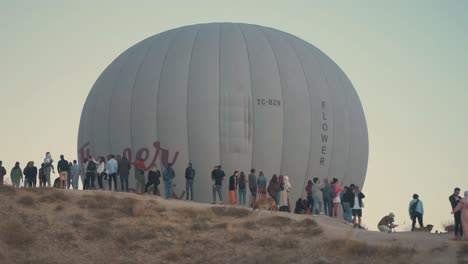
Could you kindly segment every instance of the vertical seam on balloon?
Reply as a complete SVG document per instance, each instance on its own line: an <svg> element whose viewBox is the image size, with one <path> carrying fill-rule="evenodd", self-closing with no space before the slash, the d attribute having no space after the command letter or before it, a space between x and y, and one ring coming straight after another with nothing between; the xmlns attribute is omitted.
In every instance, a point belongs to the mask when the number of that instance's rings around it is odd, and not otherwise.
<svg viewBox="0 0 468 264"><path fill-rule="evenodd" d="M220 23L219 26L218 47L219 45L218 52L218 102L218 122L219 150L219 164L222 164L222 145L221 136L222 132L221 123L221 99L222 101L221 94L221 41L222 23Z"/></svg>
<svg viewBox="0 0 468 264"><path fill-rule="evenodd" d="M307 79L302 60L298 56L296 48L291 44L289 39L285 37L283 32L281 32L280 36L282 37L285 42L289 45L298 61L301 69L302 70L307 87L306 92L308 96L309 100L309 104L311 104L311 97L309 89L310 86L308 78ZM310 138L310 134L309 137L310 140L309 145L309 154L306 171L303 184L302 191L301 193L304 193L307 180L308 180L310 168L310 163L312 152L312 141ZM309 115L310 123L310 133L312 133L312 108L310 107Z"/></svg>
<svg viewBox="0 0 468 264"><path fill-rule="evenodd" d="M251 93L252 101L253 99L253 94L252 77L251 64L249 50L247 43L246 37L241 25L239 24L237 24L242 34L245 44L246 51L249 64L249 71L250 85ZM253 153L254 139L254 132L252 134L252 138L251 163L251 168L255 167L254 166L253 161L254 157ZM254 131L255 125L254 116L254 110L253 101L252 102L252 131ZM250 127L249 130L250 132Z"/></svg>
<svg viewBox="0 0 468 264"><path fill-rule="evenodd" d="M130 147L133 149L137 149L135 148L137 147L133 146L134 142L133 128L134 128L133 124L134 118L134 105L133 101L134 97L134 93L135 85L138 79L140 71L144 63L146 62L148 55L154 46L153 43L158 37L153 37L153 39L152 40L148 40L149 42L147 50L144 55L144 56L141 61L136 72L131 91L130 104L131 102L130 119Z"/></svg>
<svg viewBox="0 0 468 264"><path fill-rule="evenodd" d="M283 122L281 150L281 152L280 174L284 174L283 168L284 152L285 132L284 110L284 94L282 80L277 55L272 45L270 40L262 28L258 26L256 26L263 35L267 42L273 54L274 60L275 58L275 63L277 68L278 76L280 84L282 100L283 104L282 105L283 115L282 122Z"/></svg>
<svg viewBox="0 0 468 264"><path fill-rule="evenodd" d="M165 52L161 67L160 72L158 83L158 87L156 97L157 102L156 105L157 105L156 112L156 117L157 131L156 131L158 138L157 140L160 141L159 136L160 138L160 132L159 134L160 126L159 120L160 118L159 108L160 106L160 101L159 94L161 90L161 80L163 76L162 76L166 62L167 56L174 42L182 31L183 31L185 27L183 27L178 29L176 33L174 33L174 35L169 44L167 47L166 52Z"/></svg>
<svg viewBox="0 0 468 264"><path fill-rule="evenodd" d="M201 27L198 27L197 31L195 35L191 50L188 64L187 79L187 89L186 114L186 120L187 140L187 153L188 161L191 162L190 155L190 143L188 130L189 126L189 102L188 104L189 99L189 95L190 77L190 70L192 65L192 61L193 51L195 44L197 41Z"/></svg>
<svg viewBox="0 0 468 264"><path fill-rule="evenodd" d="M348 174L347 172L349 168L349 156L351 144L351 123L350 116L348 111L350 110L349 104L349 100L348 91L346 84L343 83L343 80L341 76L338 76L338 83L341 84L341 89L345 97L345 109L344 113L347 120L348 126L348 134L349 136L347 144L346 155L345 172L344 170L343 183L347 177L348 179ZM338 72L342 72L339 69ZM337 65L335 66L339 68ZM326 56L325 53L324 56ZM330 65L333 66L333 64Z"/></svg>
<svg viewBox="0 0 468 264"><path fill-rule="evenodd" d="M119 74L114 80L114 85L112 85L110 98L108 112L108 121L107 119L108 131L109 135L108 140L109 148L110 152L113 152L112 143L112 134L113 134L110 129L110 127L111 117L110 119L111 113L112 103L113 101L116 84L118 79L121 75L122 70L125 66L125 62L130 58L131 58L135 51L138 45L137 43L137 46L134 46L130 47L131 51L127 57L122 59L123 61L121 66L120 64ZM106 155L106 153L102 153L105 155ZM111 154L109 153L107 153L107 154Z"/></svg>

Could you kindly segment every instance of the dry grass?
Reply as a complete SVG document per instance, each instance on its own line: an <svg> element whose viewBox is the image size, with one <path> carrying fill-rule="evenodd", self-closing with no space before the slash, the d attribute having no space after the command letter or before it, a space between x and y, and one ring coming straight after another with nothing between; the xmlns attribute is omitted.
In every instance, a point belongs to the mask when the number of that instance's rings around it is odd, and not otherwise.
<svg viewBox="0 0 468 264"><path fill-rule="evenodd" d="M32 196L28 195L22 195L15 201L19 204L23 206L29 207L33 207L35 204L35 200Z"/></svg>
<svg viewBox="0 0 468 264"><path fill-rule="evenodd" d="M189 204L184 208L166 206L172 202L161 201L157 198L123 195L118 193L102 192L69 192L58 190L46 189L41 191L6 190L11 194L3 196L4 207L9 213L4 219L0 219L0 263L62 263L64 251L68 255L67 262L72 264L105 262L114 263L324 263L386 263L409 261L416 250L393 245L386 247L367 244L355 239L339 239L331 241L323 235L324 227L311 218L271 214L259 216L247 209L225 206L205 207ZM464 252L460 251L460 259L465 258ZM443 252L437 248L433 252ZM27 207L33 205L34 211Z"/></svg>
<svg viewBox="0 0 468 264"><path fill-rule="evenodd" d="M12 186L6 185L2 185L4 186L0 186L0 195L6 195L11 196L9 195L14 195L16 191Z"/></svg>
<svg viewBox="0 0 468 264"><path fill-rule="evenodd" d="M0 239L4 241L6 244L15 248L21 248L26 247L30 245L35 242L35 237L30 230L26 229L26 227L17 222L9 221L5 223L0 227Z"/></svg>

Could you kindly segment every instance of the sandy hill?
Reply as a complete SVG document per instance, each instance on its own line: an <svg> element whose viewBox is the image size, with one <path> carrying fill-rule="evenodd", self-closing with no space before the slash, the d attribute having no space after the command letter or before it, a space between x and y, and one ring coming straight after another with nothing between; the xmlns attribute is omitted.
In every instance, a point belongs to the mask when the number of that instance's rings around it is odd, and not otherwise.
<svg viewBox="0 0 468 264"><path fill-rule="evenodd" d="M15 190L10 187L0 187L0 263L170 263L385 263L468 263L468 243L449 241L450 236L424 233L406 233L386 234L356 229L324 216L313 217L293 214L264 212L260 215L248 209L226 206L221 206L179 201L168 201L152 196L94 191L69 191L49 189Z"/></svg>

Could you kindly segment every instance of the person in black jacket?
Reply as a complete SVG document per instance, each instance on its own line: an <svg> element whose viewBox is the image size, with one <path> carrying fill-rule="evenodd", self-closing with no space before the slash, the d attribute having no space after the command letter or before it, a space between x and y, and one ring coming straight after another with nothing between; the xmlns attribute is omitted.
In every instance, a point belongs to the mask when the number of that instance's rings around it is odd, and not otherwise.
<svg viewBox="0 0 468 264"><path fill-rule="evenodd" d="M38 174L37 167L34 166L34 162L32 161L30 161L25 168L24 167L23 173L25 177L25 186L26 188L30 188L34 187L34 183L36 182L37 174Z"/></svg>
<svg viewBox="0 0 468 264"><path fill-rule="evenodd" d="M145 186L145 193L149 192L148 191L148 188L153 185L153 195L157 195L159 192L159 191L158 187L160 183L161 173L157 168L157 166L158 165L154 164L148 173L148 181Z"/></svg>
<svg viewBox="0 0 468 264"><path fill-rule="evenodd" d="M353 219L352 220L353 223L355 228L357 227L362 228L361 225L362 211L363 205L364 205L362 201L365 197L365 196L360 190L359 186L354 186L353 190L353 194L352 198L350 202L350 207L351 205ZM358 222L356 222L356 217L358 218Z"/></svg>
<svg viewBox="0 0 468 264"><path fill-rule="evenodd" d="M342 203L344 214L344 219L347 223L351 223L352 221L352 208L351 203L354 197L354 192L353 194L354 188L354 184L352 184L348 187L345 187L343 193Z"/></svg>
<svg viewBox="0 0 468 264"><path fill-rule="evenodd" d="M189 196L191 201L192 199L193 201L193 184L195 175L195 171L192 166L192 163L188 163L188 165L185 171L186 185L186 200L189 200Z"/></svg>
<svg viewBox="0 0 468 264"><path fill-rule="evenodd" d="M463 235L463 230L461 224L461 211L454 213L455 226L454 227L455 239L458 239L462 237ZM459 196L460 192L460 187L459 189L458 187L454 189L454 193L450 196L449 195L449 200L451 204L452 208L452 210L457 206L462 197Z"/></svg>
<svg viewBox="0 0 468 264"><path fill-rule="evenodd" d="M5 168L2 165L2 161L0 161L0 186L3 186L4 182L4 177L7 173Z"/></svg>
<svg viewBox="0 0 468 264"><path fill-rule="evenodd" d="M60 160L58 163L57 167L60 177L60 188L64 189L65 187L66 189L66 184L68 176L69 167L69 163L68 161L64 159L64 155L62 155L60 156Z"/></svg>

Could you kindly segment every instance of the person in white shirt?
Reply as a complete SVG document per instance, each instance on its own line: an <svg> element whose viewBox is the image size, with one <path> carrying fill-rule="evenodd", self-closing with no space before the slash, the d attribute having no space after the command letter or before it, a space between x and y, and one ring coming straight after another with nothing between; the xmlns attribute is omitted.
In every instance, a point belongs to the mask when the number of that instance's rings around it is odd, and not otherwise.
<svg viewBox="0 0 468 264"><path fill-rule="evenodd" d="M364 204L363 203L362 199L364 199L365 195L361 192L358 186L354 186L354 196L352 200L351 198L351 203L350 205L352 209L352 214L353 218L352 220L355 228L363 228L361 227L362 209Z"/></svg>
<svg viewBox="0 0 468 264"><path fill-rule="evenodd" d="M117 180L118 164L117 160L116 160L114 155L110 155L110 159L108 160L106 168L108 176L109 184L109 190L112 191L112 180L114 183L114 191L117 191Z"/></svg>
<svg viewBox="0 0 468 264"><path fill-rule="evenodd" d="M104 156L99 158L99 163L97 168L98 182L98 183L100 190L104 190L103 183L103 178L106 174L106 164Z"/></svg>

